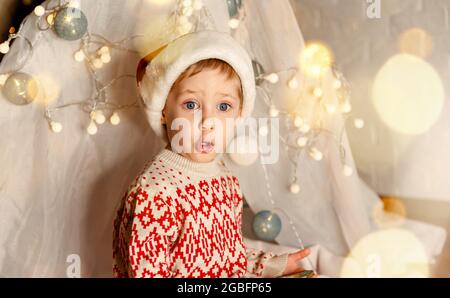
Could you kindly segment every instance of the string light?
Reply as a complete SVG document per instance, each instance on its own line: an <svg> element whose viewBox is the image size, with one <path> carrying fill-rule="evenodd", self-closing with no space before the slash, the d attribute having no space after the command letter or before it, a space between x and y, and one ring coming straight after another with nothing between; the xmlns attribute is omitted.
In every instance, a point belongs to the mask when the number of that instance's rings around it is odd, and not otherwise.
<svg viewBox="0 0 450 298"><path fill-rule="evenodd" d="M8 53L10 48L9 46L9 42L6 41L0 44L0 53L5 54L7 54Z"/></svg>
<svg viewBox="0 0 450 298"><path fill-rule="evenodd" d="M307 145L308 139L307 137L302 136L297 138L297 142L296 142L299 147L305 147Z"/></svg>
<svg viewBox="0 0 450 298"><path fill-rule="evenodd" d="M308 123L304 122L303 123L302 125L301 125L299 130L303 133L305 134L309 132L311 128L311 127Z"/></svg>
<svg viewBox="0 0 450 298"><path fill-rule="evenodd" d="M298 194L300 191L300 185L296 183L292 183L290 186L290 192L294 194Z"/></svg>
<svg viewBox="0 0 450 298"><path fill-rule="evenodd" d="M297 78L293 77L295 78L291 78L293 79L289 80L288 85L290 89L297 89L299 86L299 80L298 82Z"/></svg>
<svg viewBox="0 0 450 298"><path fill-rule="evenodd" d="M277 117L279 114L279 110L273 106L272 106L269 111L270 117Z"/></svg>
<svg viewBox="0 0 450 298"><path fill-rule="evenodd" d="M333 82L333 87L336 89L340 89L342 87L342 83L339 79L335 79Z"/></svg>
<svg viewBox="0 0 450 298"><path fill-rule="evenodd" d="M350 113L352 109L352 108L351 104L347 101L342 105L342 112L345 113Z"/></svg>
<svg viewBox="0 0 450 298"><path fill-rule="evenodd" d="M348 165L344 165L343 170L344 175L347 176L351 176L353 173L353 168Z"/></svg>
<svg viewBox="0 0 450 298"><path fill-rule="evenodd" d="M332 104L326 104L325 107L326 107L326 111L330 114L332 114L336 112L336 106Z"/></svg>
<svg viewBox="0 0 450 298"><path fill-rule="evenodd" d="M359 129L362 129L363 128L365 124L363 119L357 118L354 121L354 126Z"/></svg>
<svg viewBox="0 0 450 298"><path fill-rule="evenodd" d="M316 148L315 147L311 147L313 148L310 148L309 154L314 160L319 161L323 159L323 153Z"/></svg>
<svg viewBox="0 0 450 298"><path fill-rule="evenodd" d="M60 133L62 131L62 127L63 128L61 123L54 121L52 121L50 122L51 130L56 133Z"/></svg>
<svg viewBox="0 0 450 298"><path fill-rule="evenodd" d="M275 84L279 81L279 77L278 74L274 73L273 73L266 75L264 78L264 79L273 84Z"/></svg>
<svg viewBox="0 0 450 298"><path fill-rule="evenodd" d="M238 28L240 23L239 19L233 18L229 20L228 24L231 29L236 29Z"/></svg>
<svg viewBox="0 0 450 298"><path fill-rule="evenodd" d="M296 116L294 119L294 126L298 128L300 128L303 124L304 123L302 118L300 116Z"/></svg>
<svg viewBox="0 0 450 298"><path fill-rule="evenodd" d="M313 95L318 98L322 97L323 93L323 92L322 88L318 87L317 87L313 89Z"/></svg>
<svg viewBox="0 0 450 298"><path fill-rule="evenodd" d="M233 30L238 28L241 22L245 17L245 11L242 7L242 1L240 0L227 0L226 2L229 14L229 18L228 25Z"/></svg>
<svg viewBox="0 0 450 298"><path fill-rule="evenodd" d="M43 6L39 5L37 6L36 6L34 10L34 14L39 17L43 16L45 13L45 8Z"/></svg>
<svg viewBox="0 0 450 298"><path fill-rule="evenodd" d="M87 133L90 135L94 135L98 132L98 128L94 121L91 120L89 126L87 128Z"/></svg>
<svg viewBox="0 0 450 298"><path fill-rule="evenodd" d="M81 50L77 51L74 55L74 59L78 62L82 62L84 61L86 57L83 51Z"/></svg>
<svg viewBox="0 0 450 298"><path fill-rule="evenodd" d="M114 112L110 118L110 123L113 125L117 125L119 124L121 120L117 112Z"/></svg>
<svg viewBox="0 0 450 298"><path fill-rule="evenodd" d="M94 82L95 91L93 96L84 100L69 103L53 107L47 106L44 115L48 122L50 129L54 132L59 132L63 129L61 124L53 120L53 114L58 111L73 106L81 106L82 110L92 115L87 131L91 135L97 134L98 128L96 124L100 125L106 122L105 113L111 111L109 122L113 125L118 125L121 120L118 114L120 110L140 107L138 100L126 105L118 105L106 100L106 92L114 83L123 78L131 78L135 79L135 75L124 75L114 78L106 84L100 80L97 72L112 60L112 50L120 50L137 53L135 50L128 49L124 45L131 40L143 36L139 35L132 36L120 41L112 42L100 35L89 32L87 21L84 14L80 9L79 1L66 1L60 0L56 4L51 1L45 4L34 7L34 14L38 19L36 25L40 31L55 29L55 33L61 38L67 40L80 40L80 48L73 55L74 60L79 63L84 62ZM178 0L176 9L171 17L175 18L175 23L181 26L182 35L195 29L194 22L199 26L201 25L208 29L208 25L213 23L210 15L204 6L202 0ZM29 14L22 22L17 34L11 32L7 40L0 44L0 52L5 54L9 52L9 47L11 40L21 36L22 27L30 16ZM8 74L0 74L4 85L8 77L22 68L32 55L34 44L24 37L30 48L30 54L24 59L23 64L14 71ZM77 18L72 17L77 14Z"/></svg>

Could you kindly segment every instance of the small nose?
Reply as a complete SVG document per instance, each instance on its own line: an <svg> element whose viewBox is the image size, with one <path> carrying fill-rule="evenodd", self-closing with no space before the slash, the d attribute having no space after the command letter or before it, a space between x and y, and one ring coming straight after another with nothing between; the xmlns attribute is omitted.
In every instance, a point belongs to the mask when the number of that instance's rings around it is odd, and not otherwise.
<svg viewBox="0 0 450 298"><path fill-rule="evenodd" d="M214 129L215 127L213 111L212 110L206 107L201 110L201 120L200 127L202 131L206 130L209 131Z"/></svg>
<svg viewBox="0 0 450 298"><path fill-rule="evenodd" d="M213 130L215 126L214 123L214 119L212 118L205 118L207 119L203 119L201 125L201 129L204 130Z"/></svg>

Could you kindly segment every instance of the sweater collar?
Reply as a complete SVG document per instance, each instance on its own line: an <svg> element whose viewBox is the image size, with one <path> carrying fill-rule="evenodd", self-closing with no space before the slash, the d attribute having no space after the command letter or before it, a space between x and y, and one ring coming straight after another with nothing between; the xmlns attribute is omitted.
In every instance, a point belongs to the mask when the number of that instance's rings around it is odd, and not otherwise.
<svg viewBox="0 0 450 298"><path fill-rule="evenodd" d="M169 149L165 148L159 153L159 158L165 162L169 166L180 171L191 172L189 173L200 175L214 175L219 174L222 168L221 165L221 154L217 154L216 158L212 161L203 163L193 161L188 158Z"/></svg>

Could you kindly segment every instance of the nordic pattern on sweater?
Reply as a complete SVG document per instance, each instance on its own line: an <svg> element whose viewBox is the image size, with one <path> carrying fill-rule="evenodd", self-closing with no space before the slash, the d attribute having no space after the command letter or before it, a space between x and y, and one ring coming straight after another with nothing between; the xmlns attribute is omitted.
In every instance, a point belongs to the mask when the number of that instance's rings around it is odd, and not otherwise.
<svg viewBox="0 0 450 298"><path fill-rule="evenodd" d="M246 248L243 241L241 229L243 200L238 179L222 164L216 161L204 165L193 162L169 149L164 149L147 164L142 172L130 186L123 198L114 223L113 256L113 276L118 277L273 277L281 275L286 263L286 255L276 256L272 253Z"/></svg>

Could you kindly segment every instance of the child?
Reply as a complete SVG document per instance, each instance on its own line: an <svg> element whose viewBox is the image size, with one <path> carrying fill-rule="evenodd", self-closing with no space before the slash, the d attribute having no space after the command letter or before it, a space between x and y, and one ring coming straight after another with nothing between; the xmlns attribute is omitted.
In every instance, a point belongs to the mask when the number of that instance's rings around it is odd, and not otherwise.
<svg viewBox="0 0 450 298"><path fill-rule="evenodd" d="M138 73L137 78L140 91L147 108L146 112L152 128L168 145L151 160L127 191L114 223L113 257L114 261L114 277L276 277L301 272L297 262L308 254L308 250L276 256L272 253L249 249L244 246L241 230L241 223L243 200L238 180L224 165L219 156L234 133L225 126L225 119L241 119L250 115L254 104L255 94L254 79L251 60L245 50L227 34L211 31L203 31L182 36L147 57L150 61L147 67L141 60L140 67L145 69L145 74ZM180 129L175 122L184 119L183 138L179 138ZM200 121L195 120L200 113Z"/></svg>

